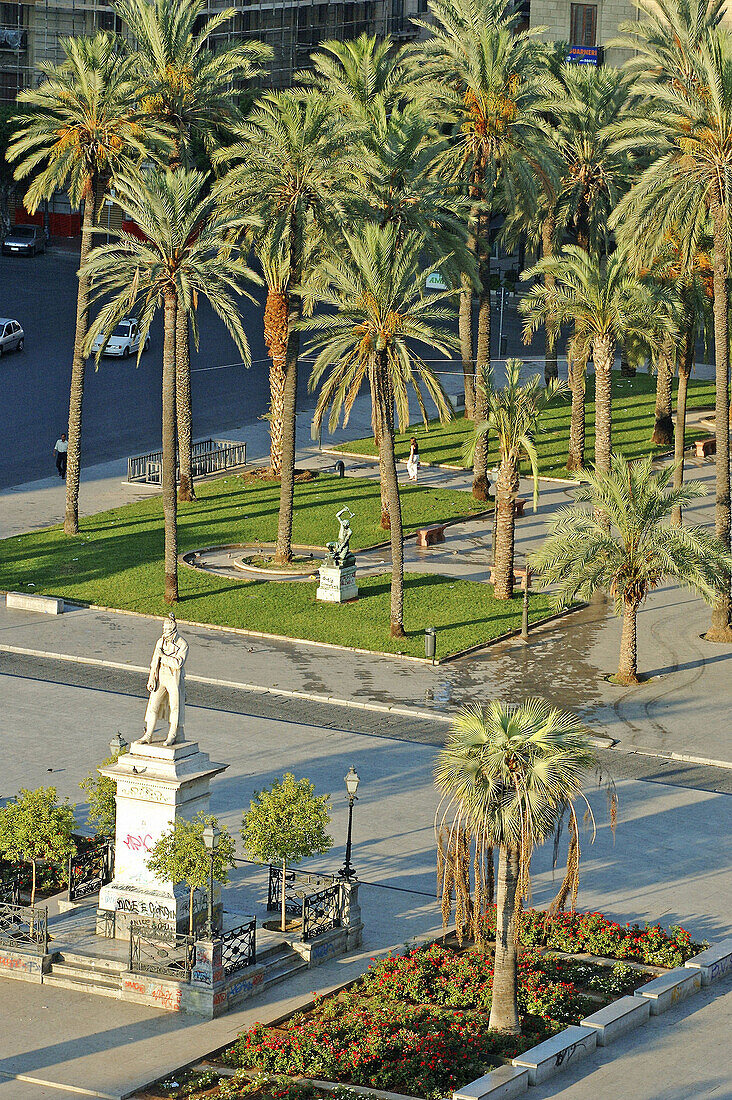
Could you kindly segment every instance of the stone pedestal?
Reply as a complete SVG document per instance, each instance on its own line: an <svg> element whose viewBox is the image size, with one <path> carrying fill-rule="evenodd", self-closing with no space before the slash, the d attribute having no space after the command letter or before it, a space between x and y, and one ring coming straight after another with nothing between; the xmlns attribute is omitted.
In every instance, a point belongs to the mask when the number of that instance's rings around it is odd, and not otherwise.
<svg viewBox="0 0 732 1100"><path fill-rule="evenodd" d="M209 813L209 781L228 766L210 761L208 754L201 752L196 742L183 742L167 747L159 743L148 744L137 742L111 766L99 771L116 782L115 878L101 889L97 921L99 934L109 935L113 919L114 938L129 939L129 924L134 921L153 923L175 930L188 931L189 903L187 886L159 880L147 867L147 854L161 835L169 831L177 818L192 819L201 811ZM207 900L203 891L197 894L201 908L205 909Z"/></svg>
<svg viewBox="0 0 732 1100"><path fill-rule="evenodd" d="M357 599L358 595L358 589L356 581L356 560L354 555L349 553L342 564L336 564L326 559L319 569L319 586L316 592L316 599L325 602L342 603Z"/></svg>

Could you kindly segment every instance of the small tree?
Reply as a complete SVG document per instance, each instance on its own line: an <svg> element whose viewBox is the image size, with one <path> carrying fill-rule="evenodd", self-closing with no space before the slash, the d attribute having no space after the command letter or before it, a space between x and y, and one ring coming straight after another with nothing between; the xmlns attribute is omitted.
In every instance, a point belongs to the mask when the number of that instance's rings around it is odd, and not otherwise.
<svg viewBox="0 0 732 1100"><path fill-rule="evenodd" d="M88 804L87 823L97 834L109 839L114 839L116 826L116 781L100 774L98 769L88 775L78 785L87 794ZM124 745L120 750L104 760L100 767L106 768L115 764L120 756L129 750Z"/></svg>
<svg viewBox="0 0 732 1100"><path fill-rule="evenodd" d="M75 849L71 833L75 826L75 807L67 799L59 805L56 787L40 788L33 791L24 789L0 811L0 854L10 860L30 863L32 868L31 907L35 907L36 867L38 860L63 865Z"/></svg>
<svg viewBox="0 0 732 1100"><path fill-rule="evenodd" d="M325 832L330 820L329 795L316 796L313 784L307 779L296 780L292 774L286 772L281 781L276 782L269 788L256 792L248 812L244 814L241 833L248 853L256 860L263 863L282 862L281 914L281 931L286 931L285 880L287 864L297 863L306 858L327 852L333 844L333 838Z"/></svg>
<svg viewBox="0 0 732 1100"><path fill-rule="evenodd" d="M146 862L149 869L160 879L171 881L175 885L184 881L189 889L189 935L193 935L193 899L196 888L208 889L211 872L211 853L204 843L203 832L207 824L219 828L216 817L199 812L191 822L177 817L172 828L160 837L148 854ZM234 864L235 842L226 829L219 831L218 841L213 853L213 880L223 884L228 882L228 871Z"/></svg>

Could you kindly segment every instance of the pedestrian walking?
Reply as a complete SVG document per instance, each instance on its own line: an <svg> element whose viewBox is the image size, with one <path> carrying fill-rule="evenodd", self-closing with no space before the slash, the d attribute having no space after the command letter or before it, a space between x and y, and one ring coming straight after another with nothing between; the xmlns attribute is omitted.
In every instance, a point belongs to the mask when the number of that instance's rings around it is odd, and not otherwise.
<svg viewBox="0 0 732 1100"><path fill-rule="evenodd" d="M416 438L412 437L410 441L410 453L407 462L407 468L409 480L416 482L418 480L419 458L419 447Z"/></svg>
<svg viewBox="0 0 732 1100"><path fill-rule="evenodd" d="M56 442L54 448L54 455L56 467L59 475L64 480L66 476L68 443L66 433L62 433L60 438Z"/></svg>

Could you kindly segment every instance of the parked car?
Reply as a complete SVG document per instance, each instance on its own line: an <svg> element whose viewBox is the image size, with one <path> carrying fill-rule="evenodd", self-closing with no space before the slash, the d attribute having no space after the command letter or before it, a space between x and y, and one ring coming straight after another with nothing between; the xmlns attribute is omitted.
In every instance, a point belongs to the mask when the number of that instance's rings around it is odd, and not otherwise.
<svg viewBox="0 0 732 1100"><path fill-rule="evenodd" d="M21 351L24 346L24 331L20 325L16 320L4 318L0 318L0 356L6 352L11 351Z"/></svg>
<svg viewBox="0 0 732 1100"><path fill-rule="evenodd" d="M137 354L140 342L140 337L137 318L125 318L119 322L110 336L103 353L105 355L126 358L133 354ZM94 355L104 346L105 340L104 334L100 334L95 340L90 353ZM142 351L147 351L150 343L149 337L147 337Z"/></svg>
<svg viewBox="0 0 732 1100"><path fill-rule="evenodd" d="M15 225L10 231L2 242L2 251L4 255L17 254L34 255L45 252L46 246L46 235L42 226L30 225Z"/></svg>

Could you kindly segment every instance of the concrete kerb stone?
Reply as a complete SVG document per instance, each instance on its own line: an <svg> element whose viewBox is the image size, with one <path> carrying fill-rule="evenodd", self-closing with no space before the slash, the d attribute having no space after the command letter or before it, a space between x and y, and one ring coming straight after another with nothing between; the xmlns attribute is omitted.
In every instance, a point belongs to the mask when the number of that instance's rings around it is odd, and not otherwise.
<svg viewBox="0 0 732 1100"><path fill-rule="evenodd" d="M700 954L685 963L685 968L696 970L700 972L702 985L705 987L722 978L732 970L732 938L728 938L716 944L712 945Z"/></svg>
<svg viewBox="0 0 732 1100"><path fill-rule="evenodd" d="M640 1026L647 1021L650 1015L650 1002L648 998L640 998L632 996L624 996L580 1021L580 1026L592 1029L597 1033L597 1045L604 1047L627 1032Z"/></svg>
<svg viewBox="0 0 732 1100"><path fill-rule="evenodd" d="M511 1065L504 1065L454 1092L452 1100L505 1100L523 1095L529 1088L529 1069Z"/></svg>
<svg viewBox="0 0 732 1100"><path fill-rule="evenodd" d="M56 597L7 591L6 596L6 605L8 609L19 610L56 615L63 614L64 610L64 599Z"/></svg>
<svg viewBox="0 0 732 1100"><path fill-rule="evenodd" d="M529 1084L534 1085L539 1084L593 1052L597 1045L597 1034L595 1030L573 1025L513 1059L512 1066L528 1069Z"/></svg>
<svg viewBox="0 0 732 1100"><path fill-rule="evenodd" d="M700 970L683 967L679 967L657 978L636 990L634 998L647 998L650 1002L650 1014L654 1016L662 1014L676 1004L699 991L702 986L702 976Z"/></svg>

